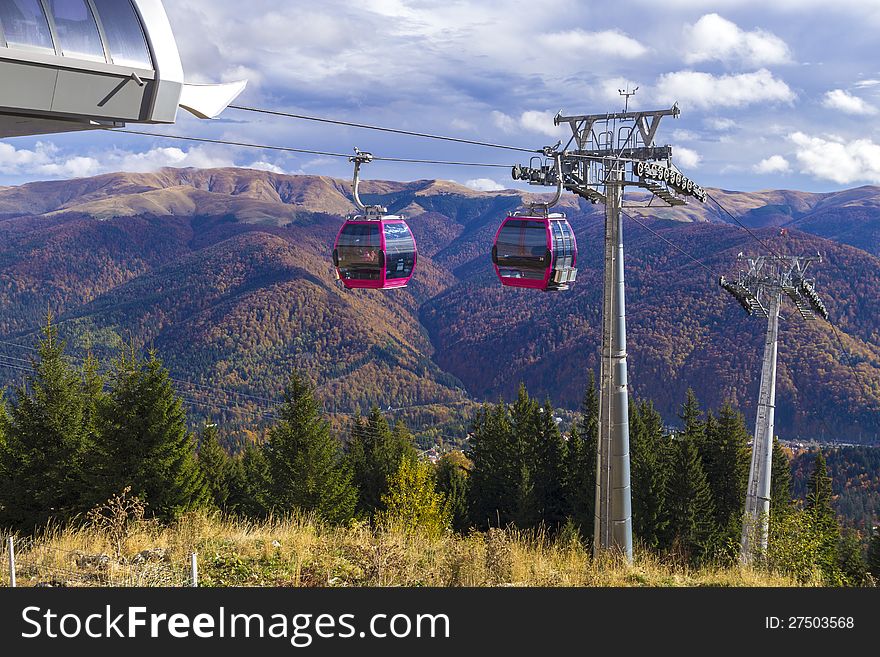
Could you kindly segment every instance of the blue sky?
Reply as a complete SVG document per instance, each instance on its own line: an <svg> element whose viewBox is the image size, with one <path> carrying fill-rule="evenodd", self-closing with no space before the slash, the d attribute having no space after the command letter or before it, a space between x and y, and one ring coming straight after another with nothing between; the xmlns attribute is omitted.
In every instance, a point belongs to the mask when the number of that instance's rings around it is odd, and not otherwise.
<svg viewBox="0 0 880 657"><path fill-rule="evenodd" d="M658 142L673 144L676 164L700 185L742 190L782 188L825 192L880 181L880 0L662 0L599 2L494 0L324 0L320 2L261 0L165 0L190 82L249 79L244 104L531 147L551 144L567 135L551 123L556 112L591 113L622 109L619 87L639 86L632 105L653 110L679 102L682 118L664 121ZM0 145L0 184L88 175L117 170L144 171L163 166L252 166L286 172L348 177L351 169L345 160L186 144L124 135L78 134L9 140ZM181 113L178 126L163 129L181 134L259 142L347 153L355 146L385 156L512 164L522 159L515 153L229 111L220 121L202 122ZM376 163L364 172L368 177L401 180L447 178L482 190L514 186L507 170Z"/></svg>

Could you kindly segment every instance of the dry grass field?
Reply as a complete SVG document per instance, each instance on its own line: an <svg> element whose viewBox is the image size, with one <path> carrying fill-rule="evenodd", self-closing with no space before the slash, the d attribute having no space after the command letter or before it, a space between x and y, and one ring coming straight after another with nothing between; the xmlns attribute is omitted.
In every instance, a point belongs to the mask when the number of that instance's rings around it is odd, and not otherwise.
<svg viewBox="0 0 880 657"><path fill-rule="evenodd" d="M798 581L760 570L735 566L706 566L697 570L638 549L632 567L617 559L594 560L579 541L568 539L551 540L540 533L496 529L485 533L429 535L389 530L377 531L362 523L346 527L325 527L306 518L271 519L257 524L213 515L192 514L167 527L145 521L129 524L116 533L87 529L52 530L32 541L20 541L16 551L18 586L182 586L188 583L190 553L198 553L200 586L358 587L363 586L475 587L494 586L550 587L603 587L610 586L685 587L713 586L742 587L798 586ZM6 571L0 583L9 583Z"/></svg>

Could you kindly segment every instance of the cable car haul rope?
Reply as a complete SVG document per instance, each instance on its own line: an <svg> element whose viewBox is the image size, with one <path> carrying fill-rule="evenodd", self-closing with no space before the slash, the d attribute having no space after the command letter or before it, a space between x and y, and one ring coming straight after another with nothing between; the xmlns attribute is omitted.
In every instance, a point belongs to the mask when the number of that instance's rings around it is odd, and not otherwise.
<svg viewBox="0 0 880 657"><path fill-rule="evenodd" d="M529 206L506 217L496 233L491 253L495 272L502 286L551 291L565 291L576 281L578 253L574 232L563 214L550 212L562 194L561 160L557 149L520 147L468 139L240 105L230 105L230 109L259 114L304 120L503 150L541 154L554 158L557 187L555 198L548 203ZM501 169L511 169L509 164L378 156L357 151L355 156L344 153L239 141L157 133L117 128L110 131L159 138L347 159L355 164L354 203L362 212L348 218L338 233L332 253L333 265L338 279L347 289L392 289L405 287L414 275L418 257L415 239L404 218L388 213L386 209L362 204L357 186L361 166L371 161ZM706 197L762 247L778 257L779 253L721 204L717 198L707 192ZM692 263L711 273L708 266L631 214L622 214L683 255ZM569 158L596 159L592 156L574 153ZM848 352L838 339L846 360L851 363ZM617 162L630 160L617 153ZM858 371L851 368L864 388Z"/></svg>

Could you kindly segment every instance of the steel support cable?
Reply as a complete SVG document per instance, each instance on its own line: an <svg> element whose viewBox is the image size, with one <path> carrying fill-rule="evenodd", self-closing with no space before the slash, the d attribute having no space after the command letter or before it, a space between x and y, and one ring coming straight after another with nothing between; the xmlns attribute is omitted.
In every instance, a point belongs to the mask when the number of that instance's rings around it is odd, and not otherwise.
<svg viewBox="0 0 880 657"><path fill-rule="evenodd" d="M738 225L742 228L754 239L766 249L774 255L780 260L785 258L781 254L770 246L764 241L753 231L748 227L738 218L723 206L714 196L707 192L707 197L720 209L734 221Z"/></svg>
<svg viewBox="0 0 880 657"><path fill-rule="evenodd" d="M858 370L856 369L849 352L846 348L836 327L831 323L831 328L841 350L844 355L849 366L854 376L859 384L861 390L866 399L866 401L870 399L862 377Z"/></svg>
<svg viewBox="0 0 880 657"><path fill-rule="evenodd" d="M695 258L672 242L653 230L645 224L627 213L622 211L623 215L634 221L652 234L677 250L696 264L702 267L712 275L715 276L710 268ZM866 399L869 399L862 379L859 373L855 368L834 324L829 323L840 347ZM829 435L833 435L824 417L819 416L820 423L822 423ZM788 368L793 379L798 380L792 368Z"/></svg>
<svg viewBox="0 0 880 657"><path fill-rule="evenodd" d="M842 352L863 394L868 399L867 391L860 373L856 370L849 353L846 349L834 323L829 322L835 337ZM753 238L770 251L779 259L785 258L765 243L752 231L730 212L710 194L706 194L717 206L750 234Z"/></svg>
<svg viewBox="0 0 880 657"><path fill-rule="evenodd" d="M656 237L664 242L685 256L694 263L709 272L709 274L714 276L714 272L706 265L702 262L698 260L682 248L649 227L649 226L625 211L621 210L621 212L624 216L633 221Z"/></svg>
<svg viewBox="0 0 880 657"><path fill-rule="evenodd" d="M278 110L274 110L236 105L230 105L229 109L295 119L311 121L356 128L430 139L480 146L490 148L530 153L543 153L543 149L532 149L463 138L453 137L372 125L300 114Z"/></svg>
<svg viewBox="0 0 880 657"><path fill-rule="evenodd" d="M328 157L332 157L350 159L352 155L340 153L254 143L229 140L186 136L125 129L108 129L107 132L120 133L166 139L248 148L305 154ZM404 158L374 156L373 160L378 161L402 163L440 165L453 166L463 166L481 168L510 168L509 164L481 163Z"/></svg>

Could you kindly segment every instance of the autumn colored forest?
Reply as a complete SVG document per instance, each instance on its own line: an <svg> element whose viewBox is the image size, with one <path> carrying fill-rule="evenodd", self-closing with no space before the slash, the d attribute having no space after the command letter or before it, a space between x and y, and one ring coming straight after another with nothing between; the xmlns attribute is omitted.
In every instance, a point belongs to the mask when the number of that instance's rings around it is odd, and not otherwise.
<svg viewBox="0 0 880 657"><path fill-rule="evenodd" d="M544 544L586 555L591 542L597 395L590 374L598 370L601 223L594 207L570 197L562 203L580 242L580 277L571 292L551 296L500 288L487 256L499 220L523 203L521 192L479 193L445 181L365 184L365 198L406 216L420 245L419 267L409 287L391 294L344 290L334 281L329 251L342 217L353 209L346 183L330 179L233 170L167 170L154 174L121 174L0 189L0 340L0 469L0 523L22 533L87 531L112 501L127 500L166 529L195 513L240 522L270 523L294 514L332 532L356 528L438 539L504 531L523 554ZM735 274L736 254L756 250L751 237L710 207L689 208L646 216L653 229L706 265L708 272L632 221L626 224L634 527L641 554L686 568L731 568L736 561L764 327L718 289L716 274ZM799 451L792 460L780 444L775 448L772 540L760 572L789 582L860 585L873 582L880 477L875 447L880 429L880 258L876 245L880 189L868 187L830 195L771 192L740 194L715 190L719 198L776 249L799 254L822 252L824 262L812 271L835 324L801 322L791 307L782 316L776 432L789 442L860 445Z"/></svg>
<svg viewBox="0 0 880 657"><path fill-rule="evenodd" d="M447 436L460 439L477 404L515 397L520 381L538 398L551 397L567 421L579 405L589 370L597 370L600 308L600 217L592 205L567 196L562 202L581 246L579 281L569 293L544 295L500 288L492 272L488 251L499 220L523 203L521 192L480 193L445 181L367 182L364 197L406 216L418 241L421 260L410 287L391 294L345 291L334 282L329 251L342 217L354 210L346 181L233 169L203 171L170 169L154 174L113 174L88 179L32 184L0 190L0 376L6 384L19 380L48 308L75 357L110 357L124 343L158 351L197 422L209 417L247 429L270 421L289 371L295 367L313 380L336 428L343 427L353 413L389 407L429 444ZM878 303L878 188L868 187L832 194L712 192L775 249L797 254L822 252L826 260L812 270L843 344L843 351L828 323L798 321L793 308L785 309L780 350L777 429L782 438L859 443L876 441L880 409L880 307ZM754 253L758 244L713 205L650 213L653 229L707 265L712 275L636 224L626 221L630 378L636 398L652 399L666 422L673 425L688 386L695 388L712 408L731 399L752 422L764 328L717 287L717 275L735 274L737 253ZM792 224L783 237L777 226Z"/></svg>

